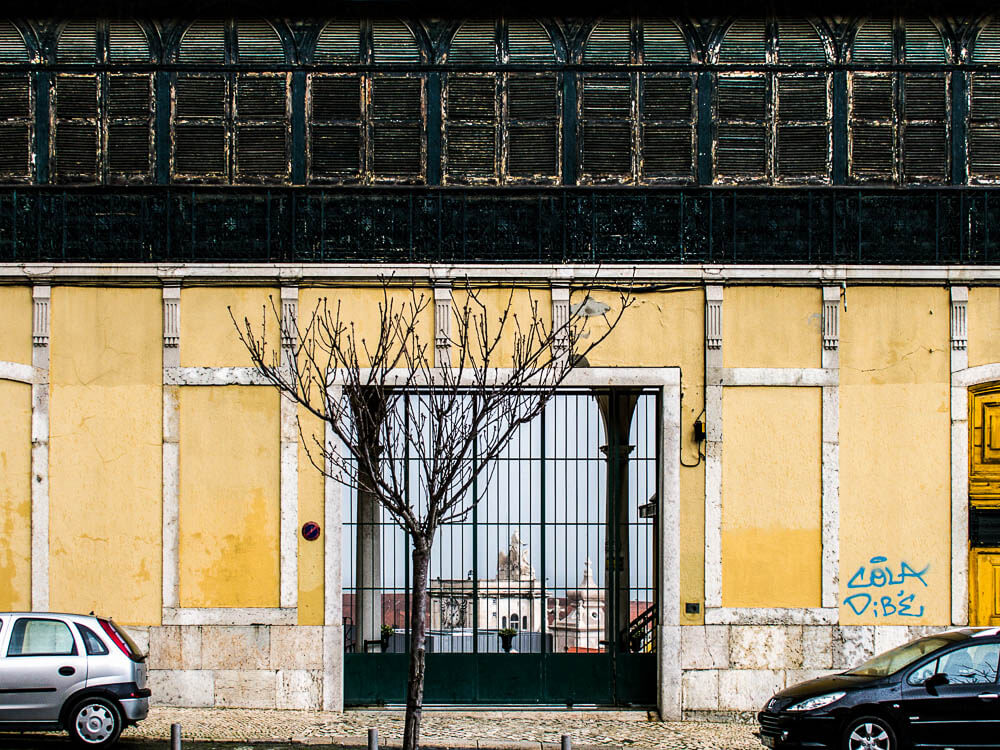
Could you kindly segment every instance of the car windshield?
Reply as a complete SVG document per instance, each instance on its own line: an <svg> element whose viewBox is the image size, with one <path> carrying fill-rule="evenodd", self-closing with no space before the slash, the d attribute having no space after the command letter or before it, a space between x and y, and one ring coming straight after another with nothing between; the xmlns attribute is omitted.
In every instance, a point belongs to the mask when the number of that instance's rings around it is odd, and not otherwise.
<svg viewBox="0 0 1000 750"><path fill-rule="evenodd" d="M885 676L893 674L913 663L925 655L953 642L949 639L936 636L929 636L903 645L879 655L853 669L845 674L863 676Z"/></svg>

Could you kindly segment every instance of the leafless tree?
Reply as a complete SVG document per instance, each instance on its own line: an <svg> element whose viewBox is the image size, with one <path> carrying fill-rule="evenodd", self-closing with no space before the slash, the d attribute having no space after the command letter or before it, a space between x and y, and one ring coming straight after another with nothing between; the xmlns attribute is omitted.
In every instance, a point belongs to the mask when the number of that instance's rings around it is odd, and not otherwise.
<svg viewBox="0 0 1000 750"><path fill-rule="evenodd" d="M442 325L429 340L425 333L434 314L432 295L382 279L376 329L364 335L351 310L322 298L311 313L296 320L283 319L273 301L259 327L247 319L233 321L256 369L269 383L327 425L335 440L307 436L300 422L300 435L314 465L325 475L374 499L409 536L412 547L412 602L404 750L418 749L423 698L430 553L440 526L465 519L477 499L471 490L475 476L486 482L497 458L522 426L537 417L572 370L615 329L633 300L630 286L618 290L614 306L593 299L589 284L572 290L579 301L562 322L550 322L530 294L527 312L518 315L515 291L500 294L500 303L490 306L482 289L467 280L453 287L449 333ZM285 357L267 338L268 321L279 328L286 347ZM603 323L599 331L589 324L598 317ZM451 361L434 361L447 352Z"/></svg>

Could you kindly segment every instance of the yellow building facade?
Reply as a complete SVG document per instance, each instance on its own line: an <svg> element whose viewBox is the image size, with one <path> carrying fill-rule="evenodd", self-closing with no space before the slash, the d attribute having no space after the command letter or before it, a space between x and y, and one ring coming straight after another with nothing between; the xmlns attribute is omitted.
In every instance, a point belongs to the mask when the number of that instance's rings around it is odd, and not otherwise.
<svg viewBox="0 0 1000 750"><path fill-rule="evenodd" d="M660 512L678 520L662 539L658 706L665 717L755 711L774 690L808 676L843 668L928 630L996 620L998 550L970 545L970 509L998 503L994 480L1000 375L1000 287L982 280L941 277L919 282L853 269L820 276L794 267L766 270L749 283L737 270L688 271L642 267L632 282L636 302L579 373L670 372L665 413ZM284 315L307 315L321 298L339 301L359 330L376 325L382 291L352 270L270 268L219 281L192 267L163 279L144 269L27 271L5 265L0 303L0 610L92 611L113 616L149 646L154 699L169 705L342 708L343 652L340 504L301 446L297 416L304 434L320 434L321 424L298 413L254 372L231 317L257 319L273 304ZM547 287L566 285L563 271L533 267L499 277L548 312L564 298ZM412 268L393 282L432 296L436 287L497 277L497 270L471 267L452 277ZM322 526L320 541L305 540L299 529L309 520ZM610 279L631 279L631 270L603 270Z"/></svg>

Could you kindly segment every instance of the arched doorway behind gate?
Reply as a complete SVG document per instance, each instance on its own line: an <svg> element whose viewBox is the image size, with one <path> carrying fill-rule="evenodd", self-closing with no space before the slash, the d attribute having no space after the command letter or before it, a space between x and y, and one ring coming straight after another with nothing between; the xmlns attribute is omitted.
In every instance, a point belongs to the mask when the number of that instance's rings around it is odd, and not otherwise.
<svg viewBox="0 0 1000 750"><path fill-rule="evenodd" d="M481 466L474 492L478 501L469 517L443 527L436 540L431 571L425 703L431 704L495 704L656 706L657 549L656 515L659 471L660 392L655 389L587 389L559 392L539 418L522 428L494 466ZM361 506L356 493L345 491L343 532L345 644L344 705L402 704L405 698L410 601L408 539L379 508Z"/></svg>

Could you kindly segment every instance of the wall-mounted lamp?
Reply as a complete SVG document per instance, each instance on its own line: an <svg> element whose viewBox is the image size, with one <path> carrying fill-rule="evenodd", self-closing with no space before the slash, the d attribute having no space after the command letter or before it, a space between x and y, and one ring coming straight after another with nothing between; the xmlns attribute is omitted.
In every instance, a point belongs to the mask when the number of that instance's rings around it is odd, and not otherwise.
<svg viewBox="0 0 1000 750"><path fill-rule="evenodd" d="M693 427L693 435L695 442L700 443L706 439L705 423L700 419L694 422Z"/></svg>

